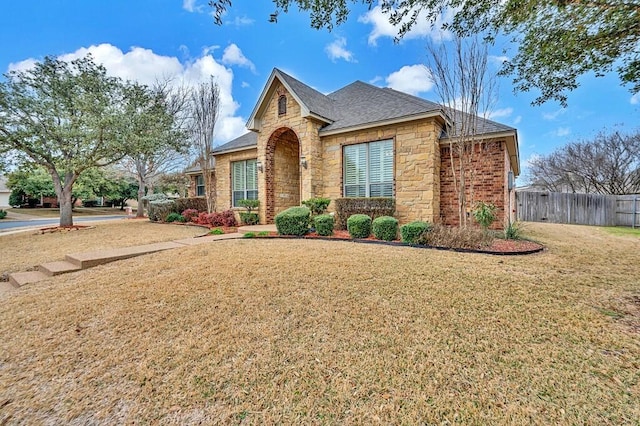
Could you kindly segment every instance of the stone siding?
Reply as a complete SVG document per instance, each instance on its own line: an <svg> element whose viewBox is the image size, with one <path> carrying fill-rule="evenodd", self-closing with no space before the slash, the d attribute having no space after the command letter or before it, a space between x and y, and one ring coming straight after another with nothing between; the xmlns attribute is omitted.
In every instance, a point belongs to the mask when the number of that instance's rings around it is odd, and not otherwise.
<svg viewBox="0 0 640 426"><path fill-rule="evenodd" d="M426 119L418 121L337 135L322 137L323 147L323 196L333 199L343 197L343 146L354 144L390 139L394 140L394 195L396 199L396 218L403 224L416 220L426 220L432 222L439 217L440 189L440 154L438 139L441 128L435 119ZM329 209L334 209L332 203Z"/></svg>
<svg viewBox="0 0 640 426"><path fill-rule="evenodd" d="M254 159L257 157L257 150L254 148L251 149L224 154L216 155L216 192L217 194L216 211L223 211L232 208L231 168L231 162ZM238 208L237 211L245 211L241 208ZM259 171L257 175L261 175Z"/></svg>

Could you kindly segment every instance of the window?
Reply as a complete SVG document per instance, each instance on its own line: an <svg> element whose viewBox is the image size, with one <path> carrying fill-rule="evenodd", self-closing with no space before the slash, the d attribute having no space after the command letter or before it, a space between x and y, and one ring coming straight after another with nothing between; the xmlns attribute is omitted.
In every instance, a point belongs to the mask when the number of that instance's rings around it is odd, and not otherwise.
<svg viewBox="0 0 640 426"><path fill-rule="evenodd" d="M258 199L257 180L257 174L256 159L249 160L234 162L231 163L232 175L232 203L233 207L239 207L238 200L249 199Z"/></svg>
<svg viewBox="0 0 640 426"><path fill-rule="evenodd" d="M278 113L279 115L283 115L286 114L287 102L286 96L285 95L281 95L278 100Z"/></svg>
<svg viewBox="0 0 640 426"><path fill-rule="evenodd" d="M345 146L343 151L344 157L343 161L344 173L344 197L393 197L393 140L382 141Z"/></svg>
<svg viewBox="0 0 640 426"><path fill-rule="evenodd" d="M205 196L205 188L204 179L203 175L198 175L196 178L196 196Z"/></svg>

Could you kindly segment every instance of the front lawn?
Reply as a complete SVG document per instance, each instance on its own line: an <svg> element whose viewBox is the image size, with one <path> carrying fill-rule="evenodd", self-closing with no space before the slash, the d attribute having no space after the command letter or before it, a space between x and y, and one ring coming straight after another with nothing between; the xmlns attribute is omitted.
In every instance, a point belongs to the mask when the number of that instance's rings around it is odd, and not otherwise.
<svg viewBox="0 0 640 426"><path fill-rule="evenodd" d="M588 227L529 223L524 233L549 247L541 254L511 257L313 240L239 239L177 249L102 266L31 285L0 301L0 423L194 424L636 424L640 414L640 324L637 307L640 302L640 239L619 238Z"/></svg>

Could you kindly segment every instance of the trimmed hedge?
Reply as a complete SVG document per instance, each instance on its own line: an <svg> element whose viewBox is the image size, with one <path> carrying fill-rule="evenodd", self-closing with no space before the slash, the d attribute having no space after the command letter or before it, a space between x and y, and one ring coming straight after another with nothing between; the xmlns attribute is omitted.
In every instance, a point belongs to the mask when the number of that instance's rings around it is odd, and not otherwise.
<svg viewBox="0 0 640 426"><path fill-rule="evenodd" d="M279 234L284 235L295 235L300 236L304 235L308 232L310 220L310 212L309 208L302 206L297 207L292 207L282 212L275 216L275 223Z"/></svg>
<svg viewBox="0 0 640 426"><path fill-rule="evenodd" d="M177 212L175 208L175 202L171 200L165 199L154 201L148 201L148 214L149 220L155 222L159 221L166 222L168 215L172 213Z"/></svg>
<svg viewBox="0 0 640 426"><path fill-rule="evenodd" d="M242 223L246 225L255 225L259 223L259 217L258 213L248 212L240 212L239 215Z"/></svg>
<svg viewBox="0 0 640 426"><path fill-rule="evenodd" d="M207 211L207 206L206 199L201 197L191 197L187 198L179 198L175 200L177 208L176 209L178 212L182 212L186 210L196 210L200 212Z"/></svg>
<svg viewBox="0 0 640 426"><path fill-rule="evenodd" d="M339 198L335 200L336 220L336 229L347 229L347 221L349 217L355 214L367 214L372 220L381 216L393 216L395 212L395 199L386 197L375 197L371 198Z"/></svg>
<svg viewBox="0 0 640 426"><path fill-rule="evenodd" d="M347 228L349 233L352 238L367 238L371 233L371 226L372 222L371 217L365 214L354 214L348 218L347 223Z"/></svg>
<svg viewBox="0 0 640 426"><path fill-rule="evenodd" d="M431 225L429 223L422 221L415 221L404 225L400 227L401 237L402 241L408 243L415 244L423 233L427 232L431 229Z"/></svg>
<svg viewBox="0 0 640 426"><path fill-rule="evenodd" d="M372 225L372 231L375 237L380 240L388 241L392 241L397 238L398 230L398 220L390 216L380 216L373 220Z"/></svg>
<svg viewBox="0 0 640 426"><path fill-rule="evenodd" d="M314 225L317 233L321 236L329 236L333 234L334 224L334 216L327 214L322 214L324 215L319 215L314 218Z"/></svg>
<svg viewBox="0 0 640 426"><path fill-rule="evenodd" d="M315 198L311 198L307 200L302 201L302 204L310 209L313 216L321 215L325 213L332 199L320 197Z"/></svg>

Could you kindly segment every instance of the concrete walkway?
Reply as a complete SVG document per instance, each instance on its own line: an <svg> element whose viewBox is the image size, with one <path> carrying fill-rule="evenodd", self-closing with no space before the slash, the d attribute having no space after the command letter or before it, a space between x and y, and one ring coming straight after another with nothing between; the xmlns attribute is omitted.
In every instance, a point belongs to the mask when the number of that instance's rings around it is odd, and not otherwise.
<svg viewBox="0 0 640 426"><path fill-rule="evenodd" d="M41 281L62 274L75 272L115 261L182 247L204 244L222 240L243 238L246 233L276 232L276 225L256 225L240 227L236 233L189 238L159 243L83 253L67 254L65 260L46 263L39 265L37 270L31 271L14 273L9 275L9 282L0 282L0 295L16 290L25 285Z"/></svg>

